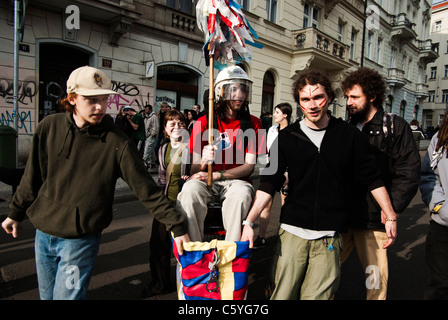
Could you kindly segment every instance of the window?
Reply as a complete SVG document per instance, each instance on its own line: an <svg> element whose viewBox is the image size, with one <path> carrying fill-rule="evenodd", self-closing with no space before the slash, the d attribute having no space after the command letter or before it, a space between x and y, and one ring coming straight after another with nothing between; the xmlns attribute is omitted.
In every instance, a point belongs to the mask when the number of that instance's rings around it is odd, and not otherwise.
<svg viewBox="0 0 448 320"><path fill-rule="evenodd" d="M403 100L400 104L400 116L403 118L405 118L406 108L406 101Z"/></svg>
<svg viewBox="0 0 448 320"><path fill-rule="evenodd" d="M442 90L442 101L440 102L444 103L447 103L448 101L448 90Z"/></svg>
<svg viewBox="0 0 448 320"><path fill-rule="evenodd" d="M372 48L372 44L373 34L374 33L370 32L368 34L367 40L366 57L370 59L371 58Z"/></svg>
<svg viewBox="0 0 448 320"><path fill-rule="evenodd" d="M430 79L435 79L437 75L437 67L431 67L430 72Z"/></svg>
<svg viewBox="0 0 448 320"><path fill-rule="evenodd" d="M267 71L264 76L263 80L262 99L262 103L261 114L263 114L267 112L273 113L274 105L275 82L275 78L271 71Z"/></svg>
<svg viewBox="0 0 448 320"><path fill-rule="evenodd" d="M407 61L408 63L407 56L405 55L403 55L401 67L401 70L407 70Z"/></svg>
<svg viewBox="0 0 448 320"><path fill-rule="evenodd" d="M439 43L436 43L432 44L432 48L431 46L432 51L436 52L438 55L439 51Z"/></svg>
<svg viewBox="0 0 448 320"><path fill-rule="evenodd" d="M337 33L337 37L338 41L343 42L344 25L340 22L338 24Z"/></svg>
<svg viewBox="0 0 448 320"><path fill-rule="evenodd" d="M314 7L311 5L305 2L304 7L304 13L303 28L314 27L314 28L318 28L319 13L319 9Z"/></svg>
<svg viewBox="0 0 448 320"><path fill-rule="evenodd" d="M445 65L444 76L446 79L448 76L448 65Z"/></svg>
<svg viewBox="0 0 448 320"><path fill-rule="evenodd" d="M393 47L391 47L391 51L390 64L390 68L395 68L396 64L396 49Z"/></svg>
<svg viewBox="0 0 448 320"><path fill-rule="evenodd" d="M442 23L442 21L440 20L435 22L434 31L435 32L441 31Z"/></svg>
<svg viewBox="0 0 448 320"><path fill-rule="evenodd" d="M403 1L401 0L397 1L394 1L395 5L395 14L397 14L402 13Z"/></svg>
<svg viewBox="0 0 448 320"><path fill-rule="evenodd" d="M357 33L356 31L353 27L352 30L351 36L350 51L350 59L353 60L355 59L355 55L356 51L355 52L356 46Z"/></svg>
<svg viewBox="0 0 448 320"><path fill-rule="evenodd" d="M420 105L415 105L414 109L413 118L413 119L417 119L420 107L418 106Z"/></svg>
<svg viewBox="0 0 448 320"><path fill-rule="evenodd" d="M377 47L376 62L380 64L381 64L382 60L383 41L383 39L379 38L378 37Z"/></svg>
<svg viewBox="0 0 448 320"><path fill-rule="evenodd" d="M267 16L267 20L271 21L271 22L275 23L278 21L276 20L277 14L278 4L278 0L267 0L266 3Z"/></svg>
<svg viewBox="0 0 448 320"><path fill-rule="evenodd" d="M407 78L410 79L412 78L412 71L413 63L412 65L413 60L410 58L409 57L408 68L404 71L407 72Z"/></svg>
<svg viewBox="0 0 448 320"><path fill-rule="evenodd" d="M435 91L428 91L428 102L434 102L435 96Z"/></svg>
<svg viewBox="0 0 448 320"><path fill-rule="evenodd" d="M193 14L193 8L192 1L190 0L166 0L166 4L167 6L181 11L188 14Z"/></svg>
<svg viewBox="0 0 448 320"><path fill-rule="evenodd" d="M240 3L243 9L248 10L249 10L249 0L239 0Z"/></svg>
<svg viewBox="0 0 448 320"><path fill-rule="evenodd" d="M432 114L426 114L425 119L425 127L427 128L431 126L432 126L432 118L433 120Z"/></svg>

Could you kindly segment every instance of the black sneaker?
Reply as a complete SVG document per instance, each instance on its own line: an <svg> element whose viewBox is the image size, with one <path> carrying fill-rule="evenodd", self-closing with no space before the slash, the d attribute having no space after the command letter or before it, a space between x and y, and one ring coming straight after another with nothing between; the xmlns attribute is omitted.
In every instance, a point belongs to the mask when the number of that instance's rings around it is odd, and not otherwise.
<svg viewBox="0 0 448 320"><path fill-rule="evenodd" d="M254 249L258 249L262 248L266 246L266 242L265 238L264 238L256 237L258 238L254 241L253 248Z"/></svg>

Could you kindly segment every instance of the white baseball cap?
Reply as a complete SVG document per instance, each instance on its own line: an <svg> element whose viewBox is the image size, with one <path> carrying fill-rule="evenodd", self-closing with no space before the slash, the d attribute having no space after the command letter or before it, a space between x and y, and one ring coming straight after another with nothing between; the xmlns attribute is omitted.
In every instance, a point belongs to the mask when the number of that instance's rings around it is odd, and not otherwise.
<svg viewBox="0 0 448 320"><path fill-rule="evenodd" d="M105 73L98 69L88 66L84 66L74 70L70 75L67 81L67 94L74 93L84 96L92 96L110 94L116 94L118 93L112 90L112 84L110 80Z"/></svg>

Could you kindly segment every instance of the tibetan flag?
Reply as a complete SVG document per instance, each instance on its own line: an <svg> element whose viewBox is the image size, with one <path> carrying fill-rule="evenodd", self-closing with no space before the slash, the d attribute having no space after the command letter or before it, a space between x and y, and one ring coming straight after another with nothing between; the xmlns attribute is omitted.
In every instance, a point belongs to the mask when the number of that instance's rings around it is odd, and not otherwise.
<svg viewBox="0 0 448 320"><path fill-rule="evenodd" d="M178 295L180 300L244 300L246 296L248 284L248 277L249 261L251 250L249 247L249 242L233 242L218 240L215 239L209 242L189 242L183 244L183 255L179 256L177 250L175 242L173 240L173 252L178 262L177 271Z"/></svg>

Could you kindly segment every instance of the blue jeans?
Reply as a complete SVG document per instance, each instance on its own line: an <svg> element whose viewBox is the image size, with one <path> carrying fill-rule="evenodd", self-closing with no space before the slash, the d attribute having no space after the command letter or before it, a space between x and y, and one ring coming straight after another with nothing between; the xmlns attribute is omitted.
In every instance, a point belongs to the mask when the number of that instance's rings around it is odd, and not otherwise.
<svg viewBox="0 0 448 320"><path fill-rule="evenodd" d="M43 300L83 300L89 285L95 260L97 256L101 237L101 233L91 234L69 239L56 237L36 230L35 245L35 256L40 298Z"/></svg>

